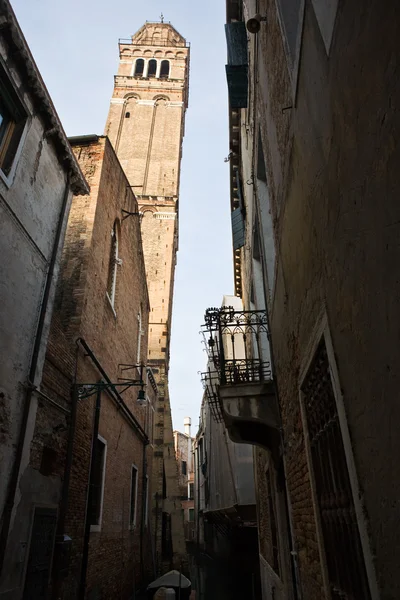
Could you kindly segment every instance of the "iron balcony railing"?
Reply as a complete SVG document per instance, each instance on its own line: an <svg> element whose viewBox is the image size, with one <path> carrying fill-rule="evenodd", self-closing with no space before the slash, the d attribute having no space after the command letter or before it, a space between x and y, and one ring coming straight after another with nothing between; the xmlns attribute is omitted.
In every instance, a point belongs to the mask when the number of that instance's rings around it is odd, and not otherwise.
<svg viewBox="0 0 400 600"><path fill-rule="evenodd" d="M219 375L217 371L209 366L206 372L201 373L201 379L204 389L206 398L212 415L216 422L221 423L223 420L219 397L218 394L219 379Z"/></svg>
<svg viewBox="0 0 400 600"><path fill-rule="evenodd" d="M267 381L272 379L272 375L270 359L268 321L266 311L235 311L233 307L209 308L205 314L205 323L202 328L209 359L209 364L208 385L210 384L210 372L215 370L216 374L211 380L217 378L220 385L236 385L242 383L251 383ZM211 385L211 393L214 387Z"/></svg>

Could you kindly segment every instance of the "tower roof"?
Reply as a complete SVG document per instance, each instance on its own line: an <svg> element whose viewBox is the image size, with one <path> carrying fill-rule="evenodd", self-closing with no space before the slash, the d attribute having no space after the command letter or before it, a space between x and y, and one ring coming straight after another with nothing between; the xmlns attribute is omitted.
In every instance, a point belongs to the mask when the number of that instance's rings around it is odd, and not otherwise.
<svg viewBox="0 0 400 600"><path fill-rule="evenodd" d="M180 35L178 31L169 23L161 22L146 22L132 37L132 44L151 46L167 46L184 47L187 45L184 37Z"/></svg>

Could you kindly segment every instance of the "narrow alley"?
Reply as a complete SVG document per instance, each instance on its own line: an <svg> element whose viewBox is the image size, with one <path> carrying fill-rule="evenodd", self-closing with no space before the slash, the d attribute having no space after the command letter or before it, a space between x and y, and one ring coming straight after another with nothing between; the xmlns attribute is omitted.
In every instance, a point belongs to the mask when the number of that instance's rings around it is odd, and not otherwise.
<svg viewBox="0 0 400 600"><path fill-rule="evenodd" d="M400 533L399 406L400 368L400 169L400 12L396 0L206 0L201 7L177 0L149 0L146 6L119 0L112 11L104 0L72 0L71 6L44 0L35 7L20 0L0 0L0 499L0 600L400 600Z"/></svg>

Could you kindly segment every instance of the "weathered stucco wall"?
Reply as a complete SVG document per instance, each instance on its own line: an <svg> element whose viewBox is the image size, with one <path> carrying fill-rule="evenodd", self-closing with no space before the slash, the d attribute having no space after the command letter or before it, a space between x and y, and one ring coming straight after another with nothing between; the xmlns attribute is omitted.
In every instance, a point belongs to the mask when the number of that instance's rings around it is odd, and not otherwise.
<svg viewBox="0 0 400 600"><path fill-rule="evenodd" d="M28 387L28 378L46 279L55 241L56 232L67 184L66 166L61 164L45 123L37 112L30 84L13 61L13 54L1 36L0 54L15 90L26 109L27 121L15 159L12 174L8 181L0 177L0 220L2 224L0 279L0 301L1 305L0 328L0 467L1 476L0 497L0 514L3 510L22 421L23 407ZM12 595L23 583L24 568L31 524L33 503L52 503L58 492L51 486L44 490L39 479L32 474L29 467L29 452L36 418L37 400L35 396L31 400L28 423L8 541L4 571L0 587L0 598L5 590ZM38 357L34 385L40 383L58 273L61 249L56 260ZM70 191L61 236L61 248L69 209L71 196Z"/></svg>

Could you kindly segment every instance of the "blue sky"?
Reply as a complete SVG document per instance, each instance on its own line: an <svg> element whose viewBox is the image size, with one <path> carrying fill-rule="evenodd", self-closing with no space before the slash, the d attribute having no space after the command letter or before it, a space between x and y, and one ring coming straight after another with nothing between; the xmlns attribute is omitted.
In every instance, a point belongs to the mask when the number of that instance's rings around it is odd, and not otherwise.
<svg viewBox="0 0 400 600"><path fill-rule="evenodd" d="M161 12L191 44L190 93L183 152L180 198L180 238L175 288L171 353L170 388L174 427L183 430L183 418L191 415L194 432L197 428L202 391L198 371L204 370L206 357L198 334L206 307L220 305L223 294L233 293L233 278L229 200L229 164L223 161L228 154L228 116L225 71L226 50L224 32L225 0L204 0L200 3L187 0L129 0L68 0L10 0L68 136L103 132L118 63L118 38L128 38L146 21L158 20Z"/></svg>

